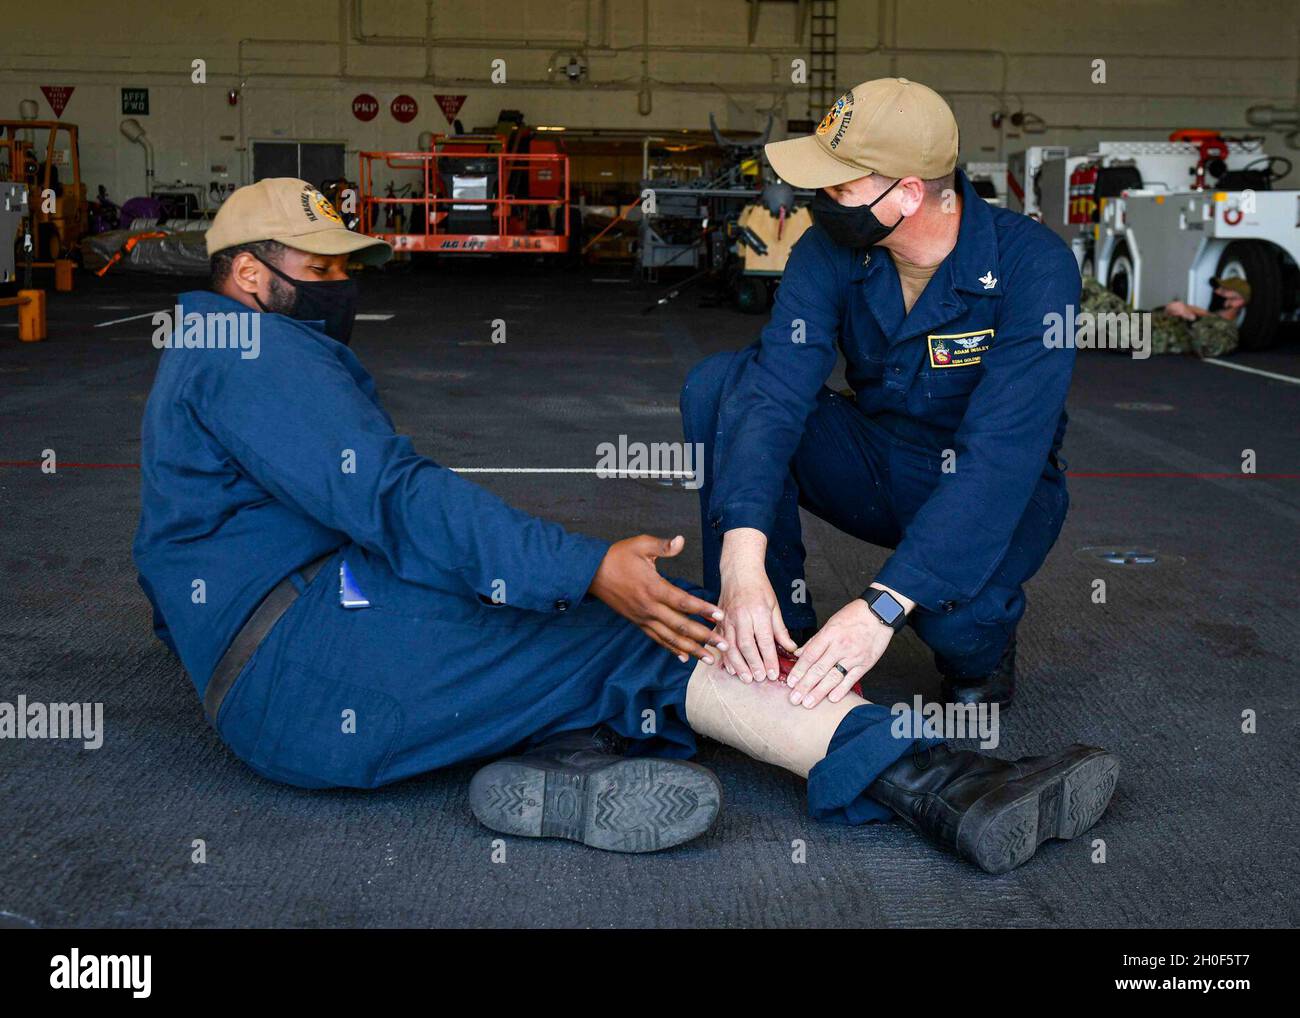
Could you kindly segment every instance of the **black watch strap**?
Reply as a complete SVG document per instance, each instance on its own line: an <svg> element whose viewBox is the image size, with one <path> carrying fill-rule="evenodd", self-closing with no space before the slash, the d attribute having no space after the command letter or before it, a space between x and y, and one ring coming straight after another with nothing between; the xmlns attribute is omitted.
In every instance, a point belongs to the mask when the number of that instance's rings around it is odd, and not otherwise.
<svg viewBox="0 0 1300 1018"><path fill-rule="evenodd" d="M883 623L897 632L906 626L908 619L906 609L890 592L870 587L861 597L867 603L874 615Z"/></svg>

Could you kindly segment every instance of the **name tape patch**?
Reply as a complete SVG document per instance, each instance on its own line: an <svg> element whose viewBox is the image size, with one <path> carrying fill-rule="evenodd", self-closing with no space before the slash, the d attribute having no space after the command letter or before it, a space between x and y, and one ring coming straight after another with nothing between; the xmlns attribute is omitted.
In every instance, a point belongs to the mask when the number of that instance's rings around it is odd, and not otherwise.
<svg viewBox="0 0 1300 1018"><path fill-rule="evenodd" d="M971 366L981 364L982 354L988 350L996 334L992 328L976 332L946 335L933 334L927 337L930 366L934 368L946 368Z"/></svg>

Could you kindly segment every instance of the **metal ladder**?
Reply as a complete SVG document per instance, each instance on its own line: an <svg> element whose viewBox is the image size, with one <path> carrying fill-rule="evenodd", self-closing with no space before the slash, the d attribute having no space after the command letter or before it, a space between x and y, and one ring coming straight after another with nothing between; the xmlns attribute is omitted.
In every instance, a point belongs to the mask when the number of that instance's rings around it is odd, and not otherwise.
<svg viewBox="0 0 1300 1018"><path fill-rule="evenodd" d="M810 15L810 32L808 98L808 118L819 122L838 96L836 77L837 23L837 0L813 0Z"/></svg>

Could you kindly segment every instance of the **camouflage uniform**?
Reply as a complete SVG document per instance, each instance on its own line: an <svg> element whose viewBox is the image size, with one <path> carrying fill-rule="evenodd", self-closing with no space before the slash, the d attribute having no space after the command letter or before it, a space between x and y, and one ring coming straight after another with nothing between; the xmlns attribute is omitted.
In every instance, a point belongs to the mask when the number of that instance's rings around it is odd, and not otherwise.
<svg viewBox="0 0 1300 1018"><path fill-rule="evenodd" d="M1127 314L1130 310L1124 300L1107 289L1094 277L1088 276L1083 279L1082 288L1081 311L1097 314Z"/></svg>
<svg viewBox="0 0 1300 1018"><path fill-rule="evenodd" d="M1237 349L1239 337L1239 331L1236 323L1215 315L1199 317L1195 322L1190 324L1190 340L1192 352L1203 358L1223 356Z"/></svg>
<svg viewBox="0 0 1300 1018"><path fill-rule="evenodd" d="M1238 346L1238 327L1235 323L1214 315L1199 317L1193 323L1171 315L1161 309L1151 312L1151 354L1174 354L1193 353L1203 358L1220 356L1233 352ZM1105 288L1094 277L1084 277L1080 310L1095 314L1126 313L1132 311L1122 299Z"/></svg>
<svg viewBox="0 0 1300 1018"><path fill-rule="evenodd" d="M1163 310L1157 310L1152 313L1152 353L1192 353L1201 358L1217 357L1231 353L1238 347L1238 325L1215 314L1198 317L1192 323L1169 314Z"/></svg>
<svg viewBox="0 0 1300 1018"><path fill-rule="evenodd" d="M1082 293L1079 311L1097 316L1114 315L1128 315L1133 311L1123 299L1106 288L1095 277L1085 276L1082 282ZM1157 339L1153 328L1153 352L1161 352L1157 345Z"/></svg>
<svg viewBox="0 0 1300 1018"><path fill-rule="evenodd" d="M1151 312L1151 354L1181 354L1189 352L1191 340L1191 323L1170 314L1162 309Z"/></svg>

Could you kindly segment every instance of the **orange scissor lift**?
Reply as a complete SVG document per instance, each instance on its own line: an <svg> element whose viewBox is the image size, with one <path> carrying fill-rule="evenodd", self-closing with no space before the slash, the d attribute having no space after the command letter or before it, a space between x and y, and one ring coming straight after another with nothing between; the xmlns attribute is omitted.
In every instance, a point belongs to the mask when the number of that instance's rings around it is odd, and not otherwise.
<svg viewBox="0 0 1300 1018"><path fill-rule="evenodd" d="M427 152L360 152L360 231L388 241L396 251L447 254L521 253L560 254L570 251L569 210L569 160L556 143L534 140L528 152L510 150L510 139L497 135L436 135ZM413 188L422 185L422 192L412 196L376 195L376 170L398 171ZM400 212L403 224L397 232L384 221Z"/></svg>

